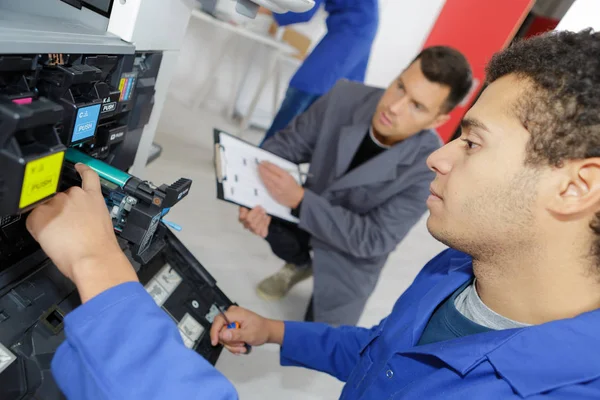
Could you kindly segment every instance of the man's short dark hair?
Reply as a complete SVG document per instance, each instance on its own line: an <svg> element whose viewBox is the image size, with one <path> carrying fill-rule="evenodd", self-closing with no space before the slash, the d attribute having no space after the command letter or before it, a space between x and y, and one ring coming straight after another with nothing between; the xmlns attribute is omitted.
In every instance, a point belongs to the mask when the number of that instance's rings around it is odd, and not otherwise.
<svg viewBox="0 0 600 400"><path fill-rule="evenodd" d="M422 72L429 81L448 86L450 88L450 92L444 106L444 112L450 112L461 102L470 91L472 84L472 72L469 64L464 55L457 50L446 46L433 46L422 50L413 61L420 60Z"/></svg>
<svg viewBox="0 0 600 400"><path fill-rule="evenodd" d="M526 85L526 90L514 111L530 134L527 150L526 164L531 165L546 165L560 167L565 160L576 160L600 156L600 33L588 29L577 33L564 31L547 33L530 39L518 42L493 57L487 68L487 79L490 83L504 76L511 74L523 80ZM600 264L600 212L590 225L599 238L593 250Z"/></svg>

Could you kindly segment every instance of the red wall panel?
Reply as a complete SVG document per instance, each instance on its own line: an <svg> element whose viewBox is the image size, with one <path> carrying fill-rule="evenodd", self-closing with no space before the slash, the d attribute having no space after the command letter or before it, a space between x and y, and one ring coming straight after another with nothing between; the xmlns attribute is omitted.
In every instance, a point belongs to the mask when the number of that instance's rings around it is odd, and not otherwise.
<svg viewBox="0 0 600 400"><path fill-rule="evenodd" d="M551 31L555 29L559 22L559 20L554 18L547 17L541 16L534 16L532 21L529 27L526 32L523 36L525 38Z"/></svg>
<svg viewBox="0 0 600 400"><path fill-rule="evenodd" d="M511 0L507 1L471 0L447 0L423 47L438 45L452 46L462 52L467 58L473 69L475 84L471 93L466 100L452 112L451 120L437 130L445 143L452 137L462 118L472 103L476 95L482 87L485 77L485 66L493 54L507 45L514 36L533 5L534 0Z"/></svg>

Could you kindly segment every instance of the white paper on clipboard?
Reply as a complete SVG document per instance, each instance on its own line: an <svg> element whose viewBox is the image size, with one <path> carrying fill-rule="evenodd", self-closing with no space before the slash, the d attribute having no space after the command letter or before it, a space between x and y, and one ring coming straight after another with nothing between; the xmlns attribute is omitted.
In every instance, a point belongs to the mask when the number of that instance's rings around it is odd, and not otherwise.
<svg viewBox="0 0 600 400"><path fill-rule="evenodd" d="M261 205L268 214L296 224L299 220L291 214L291 209L276 202L270 195L262 182L258 173L258 165L263 161L269 161L290 173L298 183L302 185L300 170L298 165L223 132L219 136L219 143L215 145L217 178L222 186L224 199L248 208L252 208Z"/></svg>

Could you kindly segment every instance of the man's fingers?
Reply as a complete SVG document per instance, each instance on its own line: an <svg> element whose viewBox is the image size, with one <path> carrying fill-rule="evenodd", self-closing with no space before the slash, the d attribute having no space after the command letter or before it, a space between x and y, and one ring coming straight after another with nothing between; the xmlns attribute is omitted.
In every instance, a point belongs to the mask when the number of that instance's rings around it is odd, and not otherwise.
<svg viewBox="0 0 600 400"><path fill-rule="evenodd" d="M241 223L242 221L242 220L246 218L249 212L249 210L248 209L244 207L240 207L239 210L239 219Z"/></svg>
<svg viewBox="0 0 600 400"><path fill-rule="evenodd" d="M245 342L243 338L244 334L243 335L243 330L239 329L226 329L222 331L221 331L219 335L220 340L225 344L229 344L237 342Z"/></svg>
<svg viewBox="0 0 600 400"><path fill-rule="evenodd" d="M268 228L270 221L270 217L266 215L260 221L259 235L264 238L267 236L268 232Z"/></svg>
<svg viewBox="0 0 600 400"><path fill-rule="evenodd" d="M278 181L274 178L270 176L266 176L262 181L267 190L270 194L276 193L279 190L280 186Z"/></svg>
<svg viewBox="0 0 600 400"><path fill-rule="evenodd" d="M264 208L257 206L250 210L244 218L240 218L240 221L245 228L254 233L260 236L264 237L262 233L265 222L265 218L267 218L267 214Z"/></svg>
<svg viewBox="0 0 600 400"><path fill-rule="evenodd" d="M255 228L266 215L264 209L260 208L254 208L249 214L246 220L247 220L250 225Z"/></svg>
<svg viewBox="0 0 600 400"><path fill-rule="evenodd" d="M263 239L267 237L268 235L268 225L265 224L261 229L259 236L263 238Z"/></svg>
<svg viewBox="0 0 600 400"><path fill-rule="evenodd" d="M278 198L282 195L282 191L281 189L278 185L269 183L265 183L265 186L270 195L278 202Z"/></svg>
<svg viewBox="0 0 600 400"><path fill-rule="evenodd" d="M279 175L271 170L267 165L261 164L259 167L259 174L263 182L268 181L274 181L278 179Z"/></svg>
<svg viewBox="0 0 600 400"><path fill-rule="evenodd" d="M256 226L255 230L257 235L264 238L264 235L265 225L263 220L261 220Z"/></svg>
<svg viewBox="0 0 600 400"><path fill-rule="evenodd" d="M26 227L29 232L36 241L38 240L37 233L53 219L57 212L52 210L61 210L69 196L62 192L58 192L54 197L39 205L30 213L26 221Z"/></svg>
<svg viewBox="0 0 600 400"><path fill-rule="evenodd" d="M263 211L259 209L253 209L249 214L247 220L251 225L256 226L256 225L265 215L264 211Z"/></svg>
<svg viewBox="0 0 600 400"><path fill-rule="evenodd" d="M226 323L224 319L221 315L217 315L214 320L210 331L211 345L216 346L219 342L219 337L221 330L225 327Z"/></svg>
<svg viewBox="0 0 600 400"><path fill-rule="evenodd" d="M234 354L245 354L247 351L244 345L238 346L233 346L225 345L224 347L229 351Z"/></svg>
<svg viewBox="0 0 600 400"><path fill-rule="evenodd" d="M82 179L82 189L87 192L94 193L101 193L101 186L99 177L97 173L87 166L83 164L79 163L74 166Z"/></svg>
<svg viewBox="0 0 600 400"><path fill-rule="evenodd" d="M264 167L264 168L270 172L274 175L279 177L283 176L288 173L288 172L278 166L267 161L263 161L265 162L261 163Z"/></svg>

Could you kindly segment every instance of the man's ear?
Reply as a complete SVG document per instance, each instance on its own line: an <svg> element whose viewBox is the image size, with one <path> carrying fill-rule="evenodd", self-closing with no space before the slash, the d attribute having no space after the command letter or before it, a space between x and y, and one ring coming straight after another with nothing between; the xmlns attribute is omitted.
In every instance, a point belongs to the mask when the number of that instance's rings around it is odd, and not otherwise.
<svg viewBox="0 0 600 400"><path fill-rule="evenodd" d="M450 114L439 114L435 119L429 126L428 129L435 129L446 123L450 118Z"/></svg>
<svg viewBox="0 0 600 400"><path fill-rule="evenodd" d="M578 161L570 161L561 169L564 173L559 182L559 192L557 196L553 196L550 206L551 211L564 217L575 216L598 212L600 209L600 158L591 158Z"/></svg>

